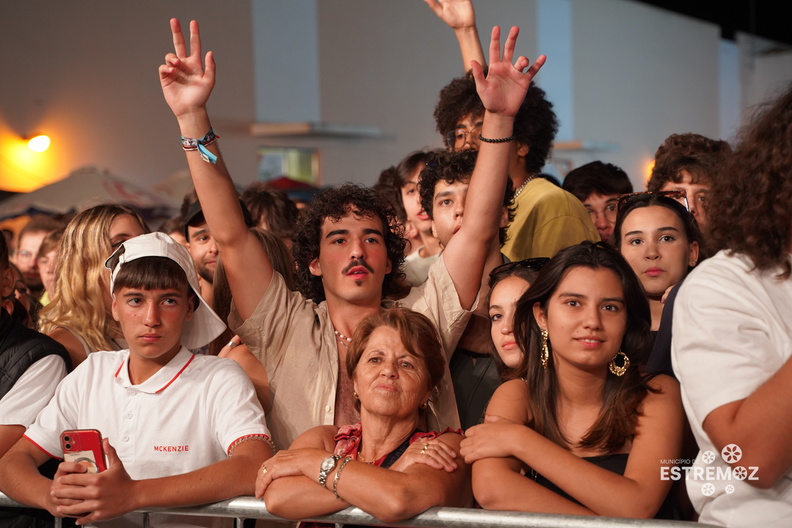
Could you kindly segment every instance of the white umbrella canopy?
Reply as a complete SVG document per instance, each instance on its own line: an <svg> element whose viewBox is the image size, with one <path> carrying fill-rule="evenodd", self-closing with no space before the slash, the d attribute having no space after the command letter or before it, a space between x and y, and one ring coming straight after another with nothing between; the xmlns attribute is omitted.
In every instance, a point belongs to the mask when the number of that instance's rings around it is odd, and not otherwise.
<svg viewBox="0 0 792 528"><path fill-rule="evenodd" d="M173 209L171 200L156 191L149 190L118 178L107 171L94 167L84 167L74 171L66 178L28 193L19 194L0 202L0 219L38 213L51 214L62 214L81 211L89 207L104 203L121 203L131 205L156 216L169 216Z"/></svg>

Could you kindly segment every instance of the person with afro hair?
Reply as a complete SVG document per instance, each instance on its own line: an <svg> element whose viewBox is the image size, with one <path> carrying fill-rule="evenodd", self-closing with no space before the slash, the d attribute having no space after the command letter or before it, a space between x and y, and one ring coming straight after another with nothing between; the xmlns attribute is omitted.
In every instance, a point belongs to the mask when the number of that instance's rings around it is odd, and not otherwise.
<svg viewBox="0 0 792 528"><path fill-rule="evenodd" d="M558 250L585 240L599 241L600 237L585 208L576 197L538 176L550 155L558 124L553 108L544 91L532 82L526 96L515 117L508 171L514 191L515 218L509 226L507 240L501 251L513 261L537 257L553 257ZM437 131L441 134L448 149L479 148L484 108L478 95L472 74L469 70L466 75L454 79L440 91L439 100L434 112ZM426 0L429 5L439 18L455 31L467 67L471 59L477 61L483 56L475 27L475 16L471 2L441 2Z"/></svg>

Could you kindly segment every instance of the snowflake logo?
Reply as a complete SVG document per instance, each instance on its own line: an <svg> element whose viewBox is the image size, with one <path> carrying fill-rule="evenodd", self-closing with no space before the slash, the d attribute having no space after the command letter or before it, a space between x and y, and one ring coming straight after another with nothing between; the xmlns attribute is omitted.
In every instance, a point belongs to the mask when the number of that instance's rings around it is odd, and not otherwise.
<svg viewBox="0 0 792 528"><path fill-rule="evenodd" d="M736 479L741 481L746 479L748 475L747 469L745 467L741 466L737 466L733 468L732 474Z"/></svg>
<svg viewBox="0 0 792 528"><path fill-rule="evenodd" d="M734 486L730 484L725 487L725 491L727 494L731 494L735 492L735 488Z"/></svg>
<svg viewBox="0 0 792 528"><path fill-rule="evenodd" d="M709 483L705 483L702 487L702 494L706 496L710 496L714 494L715 490L715 488L713 484Z"/></svg>
<svg viewBox="0 0 792 528"><path fill-rule="evenodd" d="M704 463L708 464L712 463L715 459L716 458L716 454L712 451L707 450L709 451L705 451L702 455L702 459Z"/></svg>
<svg viewBox="0 0 792 528"><path fill-rule="evenodd" d="M742 457L742 452L739 446L735 444L727 444L721 452L721 456L725 462L730 464L738 462Z"/></svg>

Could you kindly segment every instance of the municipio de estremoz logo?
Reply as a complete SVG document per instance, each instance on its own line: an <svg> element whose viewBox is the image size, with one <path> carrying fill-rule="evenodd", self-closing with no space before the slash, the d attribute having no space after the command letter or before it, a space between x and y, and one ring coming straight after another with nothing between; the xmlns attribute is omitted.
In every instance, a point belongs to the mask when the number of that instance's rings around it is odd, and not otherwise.
<svg viewBox="0 0 792 528"><path fill-rule="evenodd" d="M728 465L712 465L716 460L717 454L710 450L705 451L699 455L700 464L696 465L690 460L680 459L663 461L666 465L661 465L661 480L681 480L683 477L687 480L704 481L700 492L706 496L712 496L717 490L715 482L727 482L723 489L728 494L734 493L736 489L732 481L757 480L758 466L730 466L739 462L743 456L741 448L736 444L728 444L721 450L720 457Z"/></svg>

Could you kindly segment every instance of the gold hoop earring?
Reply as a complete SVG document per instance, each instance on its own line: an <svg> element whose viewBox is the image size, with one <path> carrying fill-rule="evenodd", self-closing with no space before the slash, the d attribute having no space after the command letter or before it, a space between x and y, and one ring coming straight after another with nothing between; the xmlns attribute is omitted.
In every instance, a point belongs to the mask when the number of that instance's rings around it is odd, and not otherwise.
<svg viewBox="0 0 792 528"><path fill-rule="evenodd" d="M356 400L360 399L359 398L359 396L356 391L353 391L353 398Z"/></svg>
<svg viewBox="0 0 792 528"><path fill-rule="evenodd" d="M542 342L542 346L540 359L542 367L546 370L548 368L549 356L549 352L548 341L549 335L547 329L542 329L541 332Z"/></svg>
<svg viewBox="0 0 792 528"><path fill-rule="evenodd" d="M629 358L623 351L619 350L609 363L608 367L610 372L618 377L622 377L630 366L630 362ZM617 365L616 360L620 355L623 357L622 364L621 366Z"/></svg>

